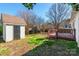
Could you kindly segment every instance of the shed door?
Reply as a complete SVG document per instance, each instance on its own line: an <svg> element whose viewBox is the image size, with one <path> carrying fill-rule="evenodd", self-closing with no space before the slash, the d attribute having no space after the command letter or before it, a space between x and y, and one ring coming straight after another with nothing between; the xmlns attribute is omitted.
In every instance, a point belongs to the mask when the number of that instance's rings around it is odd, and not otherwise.
<svg viewBox="0 0 79 59"><path fill-rule="evenodd" d="M4 33L4 37L7 37L5 38L6 40L6 42L14 40L13 39L13 26L11 25L6 25L4 31L5 29ZM6 35L7 36L5 36L5 35Z"/></svg>
<svg viewBox="0 0 79 59"><path fill-rule="evenodd" d="M14 28L14 39L20 39L20 26L19 25L15 25Z"/></svg>

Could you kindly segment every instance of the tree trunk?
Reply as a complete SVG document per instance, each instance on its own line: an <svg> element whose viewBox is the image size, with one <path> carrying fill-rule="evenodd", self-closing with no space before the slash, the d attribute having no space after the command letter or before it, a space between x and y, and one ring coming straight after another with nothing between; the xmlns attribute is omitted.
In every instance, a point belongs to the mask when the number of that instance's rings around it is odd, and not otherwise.
<svg viewBox="0 0 79 59"><path fill-rule="evenodd" d="M59 25L57 25L55 29L56 29L56 39L58 39L58 33Z"/></svg>
<svg viewBox="0 0 79 59"><path fill-rule="evenodd" d="M58 39L58 29L56 29L56 39Z"/></svg>

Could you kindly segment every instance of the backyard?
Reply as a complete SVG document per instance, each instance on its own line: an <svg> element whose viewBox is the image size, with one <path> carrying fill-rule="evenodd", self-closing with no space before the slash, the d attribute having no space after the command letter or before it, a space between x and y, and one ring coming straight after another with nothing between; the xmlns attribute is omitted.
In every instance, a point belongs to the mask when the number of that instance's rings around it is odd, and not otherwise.
<svg viewBox="0 0 79 59"><path fill-rule="evenodd" d="M47 38L47 35L45 34L30 34L25 36L27 37L24 39L19 40L15 40L11 42L4 43L2 40L0 43L0 55L16 55L31 56L50 56L48 55L53 56L60 56L69 55L67 56L74 55L79 55L79 48L77 48L77 45L75 41L71 41L62 39L51 39L51 40Z"/></svg>

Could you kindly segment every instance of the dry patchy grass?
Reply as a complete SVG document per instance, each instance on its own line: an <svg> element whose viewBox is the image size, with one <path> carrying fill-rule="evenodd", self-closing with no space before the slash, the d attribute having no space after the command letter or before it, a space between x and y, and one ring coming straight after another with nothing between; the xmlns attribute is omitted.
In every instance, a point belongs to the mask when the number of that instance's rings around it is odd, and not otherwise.
<svg viewBox="0 0 79 59"><path fill-rule="evenodd" d="M32 45L28 44L28 42L32 36L39 37L44 37L44 35L38 34L33 34L29 35L26 35L26 38L24 39L20 39L19 41L19 39L11 41L12 42L6 42L8 43L2 42L0 44L0 55L21 55L26 52L27 52L36 46L34 45Z"/></svg>

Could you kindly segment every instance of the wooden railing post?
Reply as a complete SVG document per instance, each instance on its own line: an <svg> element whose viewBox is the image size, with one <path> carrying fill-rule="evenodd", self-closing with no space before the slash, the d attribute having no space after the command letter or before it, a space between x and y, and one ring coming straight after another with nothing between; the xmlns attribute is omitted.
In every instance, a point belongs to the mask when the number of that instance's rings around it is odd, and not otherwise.
<svg viewBox="0 0 79 59"><path fill-rule="evenodd" d="M74 28L74 39L76 39L76 33Z"/></svg>

